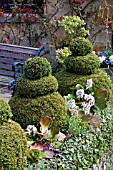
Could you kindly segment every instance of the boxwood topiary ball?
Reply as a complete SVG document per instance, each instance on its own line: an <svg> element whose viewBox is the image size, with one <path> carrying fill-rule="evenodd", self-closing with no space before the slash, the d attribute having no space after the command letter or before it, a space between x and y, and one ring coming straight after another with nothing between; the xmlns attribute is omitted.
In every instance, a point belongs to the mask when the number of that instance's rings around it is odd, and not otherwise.
<svg viewBox="0 0 113 170"><path fill-rule="evenodd" d="M70 44L70 49L72 53L73 56L84 56L88 54L89 53L91 53L93 48L91 42L87 39L80 37L73 39L71 43Z"/></svg>
<svg viewBox="0 0 113 170"><path fill-rule="evenodd" d="M51 75L47 77L46 76L42 78L35 80L31 80L27 79L24 77L19 78L16 85L17 90L19 95L23 97L27 97L30 98L38 96L42 96L53 92L57 91L58 87L58 83L55 77Z"/></svg>
<svg viewBox="0 0 113 170"><path fill-rule="evenodd" d="M98 56L94 54L91 53L85 56L80 56L76 57L70 56L65 60L66 70L69 72L71 72L84 75L89 74L95 73L94 72L94 70L99 68L100 66L100 62Z"/></svg>
<svg viewBox="0 0 113 170"><path fill-rule="evenodd" d="M1 124L6 121L7 122L10 117L11 119L12 115L12 111L8 103L6 102L2 99L0 99L0 124Z"/></svg>
<svg viewBox="0 0 113 170"><path fill-rule="evenodd" d="M60 127L64 124L66 117L65 105L64 101L62 97L58 92L56 92L43 96L35 98L22 98L17 95L16 95L10 99L9 103L12 109L13 115L13 120L14 120L19 123L24 128L25 128L30 124L32 124L37 125L42 117L46 116L47 115L53 118L54 123Z"/></svg>
<svg viewBox="0 0 113 170"><path fill-rule="evenodd" d="M67 95L71 93L72 93L72 89L76 87L75 86L78 84L82 84L81 85L85 86L88 79L92 78L93 84L91 90L95 93L97 89L104 88L106 88L108 91L109 100L111 97L111 95L112 91L111 93L112 86L111 81L108 76L103 70L99 69L98 69L96 70L95 70L93 74L89 75L80 75L72 73L67 72L65 71L61 71L56 74L56 77L58 81L59 87L59 91L62 96Z"/></svg>
<svg viewBox="0 0 113 170"><path fill-rule="evenodd" d="M0 161L0 170L23 170L27 165L27 143L26 136L19 124L11 120L7 121L9 122L3 122L3 123L0 127Z"/></svg>
<svg viewBox="0 0 113 170"><path fill-rule="evenodd" d="M26 61L24 65L24 74L26 78L31 79L38 79L45 76L49 76L52 72L51 66L49 62L48 62L46 58L38 57L33 57L35 58L31 58Z"/></svg>

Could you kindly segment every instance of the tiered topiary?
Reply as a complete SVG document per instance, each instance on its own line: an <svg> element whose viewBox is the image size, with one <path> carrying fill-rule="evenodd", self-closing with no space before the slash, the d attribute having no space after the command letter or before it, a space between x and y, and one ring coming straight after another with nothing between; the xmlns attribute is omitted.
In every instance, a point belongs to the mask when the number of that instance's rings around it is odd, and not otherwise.
<svg viewBox="0 0 113 170"><path fill-rule="evenodd" d="M20 123L23 128L26 128L29 124L33 124L36 125L43 116L47 115L53 118L55 124L59 125L57 126L62 126L62 125L65 121L66 117L65 104L63 99L61 95L57 92L56 92L58 88L58 83L55 77L51 75L52 71L51 70L51 66L47 59L40 57L34 57L33 59L29 59L25 62L24 69L24 76L20 78L17 82L17 94L13 96L9 102L13 112L13 118L15 121Z"/></svg>
<svg viewBox="0 0 113 170"><path fill-rule="evenodd" d="M100 88L105 88L108 90L109 98L111 94L111 82L108 76L104 71L99 68L100 66L100 62L98 56L95 54L93 54L91 42L87 39L79 37L74 39L73 40L70 44L70 49L72 53L72 55L68 56L64 63L65 63L66 69L61 71L56 74L56 77L58 81L59 85L59 91L62 95L66 95L70 93L72 93L73 88L77 85L75 84L80 84L84 86L85 86L86 81L91 78L92 78L93 84L92 91L95 93L96 90Z"/></svg>
<svg viewBox="0 0 113 170"><path fill-rule="evenodd" d="M12 116L12 112L10 107L9 104L4 101L5 100L0 99L0 170L21 170L25 168L26 167L27 159L27 143L26 136L21 127L18 123L15 122L10 119Z"/></svg>

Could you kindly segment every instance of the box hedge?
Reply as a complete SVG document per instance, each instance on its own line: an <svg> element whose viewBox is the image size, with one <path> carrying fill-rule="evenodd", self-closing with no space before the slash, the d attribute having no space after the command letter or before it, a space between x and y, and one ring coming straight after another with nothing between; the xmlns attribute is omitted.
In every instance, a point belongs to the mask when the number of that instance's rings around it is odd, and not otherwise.
<svg viewBox="0 0 113 170"><path fill-rule="evenodd" d="M73 39L70 44L70 49L72 53L73 56L83 56L87 55L87 54L92 52L93 47L90 41L89 40L82 37L78 37L74 39Z"/></svg>
<svg viewBox="0 0 113 170"><path fill-rule="evenodd" d="M46 76L42 78L34 80L31 80L27 79L24 77L19 78L17 82L16 87L17 90L19 95L23 97L27 97L30 98L34 97L41 96L57 91L58 87L58 83L55 77L51 75L50 76Z"/></svg>
<svg viewBox="0 0 113 170"><path fill-rule="evenodd" d="M2 99L0 99L0 124L4 123L2 122L7 122L8 119L12 117L12 111L8 103L7 103Z"/></svg>
<svg viewBox="0 0 113 170"><path fill-rule="evenodd" d="M43 77L46 76L50 75L52 72L51 66L49 62L48 62L46 58L38 57L33 57L35 58L30 58L27 60L26 61L24 65L24 74L26 78L31 79L38 79Z"/></svg>
<svg viewBox="0 0 113 170"><path fill-rule="evenodd" d="M27 164L27 141L26 136L24 132L19 124L15 122L10 119L12 116L12 112L10 106L4 100L0 99L0 170L21 170L25 168Z"/></svg>
<svg viewBox="0 0 113 170"><path fill-rule="evenodd" d="M79 75L74 73L70 73L65 71L61 71L56 74L56 77L58 81L59 87L59 91L63 96L72 93L72 89L77 85L75 84L80 84L84 86L85 86L87 80L91 78L92 78L93 83L92 88L91 90L95 93L97 89L102 88L106 88L108 90L109 98L112 98L110 97L111 95L111 90L112 86L110 78L108 77L107 72L106 74L103 70L99 69L96 69L93 74L89 75Z"/></svg>
<svg viewBox="0 0 113 170"><path fill-rule="evenodd" d="M84 75L90 74L94 73L94 70L99 68L100 66L100 62L98 56L94 54L91 53L85 56L80 56L76 57L72 56L69 56L65 61L66 70L69 72L71 72Z"/></svg>
<svg viewBox="0 0 113 170"><path fill-rule="evenodd" d="M38 125L36 124L39 123L40 119L41 118L47 115L53 118L54 123L60 127L64 124L66 118L66 114L65 105L64 101L62 97L59 93L56 92L46 95L34 98L23 98L16 95L10 99L9 103L12 109L13 115L13 120L21 124L20 125L24 128L25 128L30 124Z"/></svg>

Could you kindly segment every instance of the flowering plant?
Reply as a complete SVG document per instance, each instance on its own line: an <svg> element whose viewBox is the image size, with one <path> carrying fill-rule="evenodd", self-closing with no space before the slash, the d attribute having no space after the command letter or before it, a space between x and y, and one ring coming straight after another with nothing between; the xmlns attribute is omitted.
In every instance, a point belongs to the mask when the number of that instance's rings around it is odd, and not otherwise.
<svg viewBox="0 0 113 170"><path fill-rule="evenodd" d="M52 122L52 118L48 116L46 116L40 119L40 132L38 129L38 125L37 127L33 125L28 125L26 129L27 140L28 148L28 159L29 163L34 163L38 161L39 159L46 158L52 158L58 154L59 154L59 150L57 150L53 147L57 144L62 142L71 136L72 135L67 134L66 136L64 133L60 132L60 130L59 128L55 126L51 126L51 128L49 128Z"/></svg>
<svg viewBox="0 0 113 170"><path fill-rule="evenodd" d="M63 48L56 50L56 59L58 62L59 63L63 66L64 66L64 62L67 57L73 53L71 52L69 47L65 47L62 49Z"/></svg>
<svg viewBox="0 0 113 170"><path fill-rule="evenodd" d="M82 85L78 84L75 87L73 91L73 94L69 94L66 96L64 96L64 99L66 103L66 107L68 111L69 110L71 114L72 115L76 114L77 116L80 112L81 113L89 114L90 112L91 107L94 106L95 102L95 99L93 95L93 92L89 94L85 93L85 90L88 91L86 90L92 87L92 79L90 79L88 80L87 81L85 89Z"/></svg>
<svg viewBox="0 0 113 170"><path fill-rule="evenodd" d="M98 89L95 93L95 95L92 91L92 86L93 84L92 79L88 79L86 83L86 85L84 88L81 84L77 84L73 90L73 93L66 96L64 96L64 98L66 106L67 112L68 112L70 116L74 116L78 117L78 116L82 118L83 122L85 122L93 124L94 127L98 127L100 123L100 122L95 113L98 109L105 109L107 105L106 104L107 99L108 95L107 90L103 88L102 89Z"/></svg>
<svg viewBox="0 0 113 170"><path fill-rule="evenodd" d="M98 57L99 56L101 67L108 67L109 65L112 66L113 64L113 51L112 50L108 50L106 49L100 52L97 52Z"/></svg>

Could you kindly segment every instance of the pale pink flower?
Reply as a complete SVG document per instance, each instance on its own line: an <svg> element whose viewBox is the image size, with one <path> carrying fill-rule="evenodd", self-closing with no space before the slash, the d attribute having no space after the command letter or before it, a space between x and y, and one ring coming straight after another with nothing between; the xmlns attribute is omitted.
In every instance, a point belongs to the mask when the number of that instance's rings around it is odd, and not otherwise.
<svg viewBox="0 0 113 170"><path fill-rule="evenodd" d="M86 89L93 87L92 86L92 78L90 79L88 79L86 83Z"/></svg>
<svg viewBox="0 0 113 170"><path fill-rule="evenodd" d="M84 94L84 89L80 89L76 91L76 95L78 99L83 98Z"/></svg>
<svg viewBox="0 0 113 170"><path fill-rule="evenodd" d="M67 104L68 108L71 109L75 107L75 101L76 100L72 99L68 101Z"/></svg>

